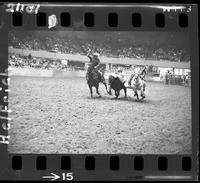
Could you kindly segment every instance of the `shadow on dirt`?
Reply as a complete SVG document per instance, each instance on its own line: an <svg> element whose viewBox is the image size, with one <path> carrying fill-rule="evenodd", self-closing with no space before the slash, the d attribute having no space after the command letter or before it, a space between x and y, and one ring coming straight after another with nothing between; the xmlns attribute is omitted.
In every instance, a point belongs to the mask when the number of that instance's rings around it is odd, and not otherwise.
<svg viewBox="0 0 200 183"><path fill-rule="evenodd" d="M108 97L109 96L104 96L98 97L100 96L96 96L92 98L91 97L87 97L87 99L95 100L108 101L108 100L112 101L127 102L135 102L143 104L150 103L150 100L146 99L140 99L138 100L132 97L122 97L116 98L112 96Z"/></svg>

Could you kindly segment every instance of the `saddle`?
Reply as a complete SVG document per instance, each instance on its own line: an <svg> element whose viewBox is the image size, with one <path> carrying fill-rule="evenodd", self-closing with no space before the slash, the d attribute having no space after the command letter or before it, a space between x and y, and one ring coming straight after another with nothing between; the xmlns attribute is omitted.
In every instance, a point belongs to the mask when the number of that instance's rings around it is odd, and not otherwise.
<svg viewBox="0 0 200 183"><path fill-rule="evenodd" d="M132 74L129 78L127 82L130 87L132 80L134 76L134 74ZM139 77L142 81L143 82L145 83L146 82L145 77L145 75L139 75Z"/></svg>
<svg viewBox="0 0 200 183"><path fill-rule="evenodd" d="M102 80L101 73L95 68L90 68L90 66L87 70L87 74L85 75L92 77L94 79L98 79L98 77L101 81Z"/></svg>

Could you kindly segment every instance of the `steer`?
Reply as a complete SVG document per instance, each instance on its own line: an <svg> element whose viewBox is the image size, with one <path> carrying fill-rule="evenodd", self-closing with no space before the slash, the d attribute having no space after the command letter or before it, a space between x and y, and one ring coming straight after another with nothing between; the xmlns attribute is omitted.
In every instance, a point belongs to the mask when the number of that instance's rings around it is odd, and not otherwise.
<svg viewBox="0 0 200 183"><path fill-rule="evenodd" d="M120 93L120 90L123 89L124 89L125 98L127 95L127 90L123 82L117 77L115 77L111 75L109 75L108 80L109 90L109 94L112 95L111 90L112 88L115 92L115 95L117 99Z"/></svg>

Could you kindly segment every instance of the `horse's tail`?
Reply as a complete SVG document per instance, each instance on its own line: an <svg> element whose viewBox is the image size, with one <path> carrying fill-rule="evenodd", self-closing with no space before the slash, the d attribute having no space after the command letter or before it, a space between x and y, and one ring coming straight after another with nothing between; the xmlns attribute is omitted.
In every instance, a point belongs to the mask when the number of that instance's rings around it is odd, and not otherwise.
<svg viewBox="0 0 200 183"><path fill-rule="evenodd" d="M89 74L90 73L86 72L86 79L88 82L89 78Z"/></svg>
<svg viewBox="0 0 200 183"><path fill-rule="evenodd" d="M105 73L104 72L100 72L100 79L102 83L105 83L105 79L104 75Z"/></svg>

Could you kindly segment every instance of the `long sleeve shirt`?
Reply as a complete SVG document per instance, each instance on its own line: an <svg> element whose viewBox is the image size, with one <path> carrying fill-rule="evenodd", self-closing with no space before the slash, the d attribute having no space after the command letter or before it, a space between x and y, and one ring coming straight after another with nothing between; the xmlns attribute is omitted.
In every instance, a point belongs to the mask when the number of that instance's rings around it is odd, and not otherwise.
<svg viewBox="0 0 200 183"><path fill-rule="evenodd" d="M89 53L88 55L87 55L90 60L89 62L91 63L91 67L92 65L93 67L98 65L100 62L101 61L97 58L92 57Z"/></svg>

